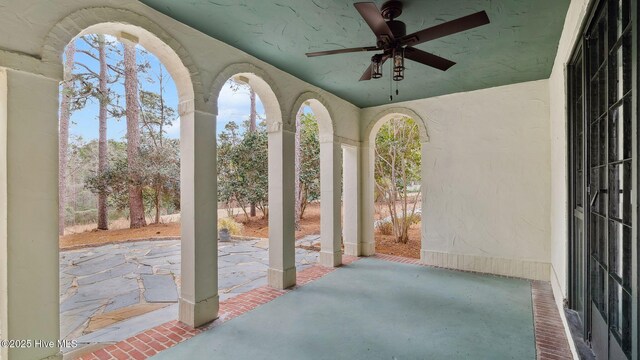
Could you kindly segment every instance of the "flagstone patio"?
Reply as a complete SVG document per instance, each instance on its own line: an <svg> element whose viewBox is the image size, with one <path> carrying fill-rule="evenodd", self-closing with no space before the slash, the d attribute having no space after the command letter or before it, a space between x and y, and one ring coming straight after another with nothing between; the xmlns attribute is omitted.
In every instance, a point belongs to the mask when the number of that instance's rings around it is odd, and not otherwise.
<svg viewBox="0 0 640 360"><path fill-rule="evenodd" d="M117 342L147 329L177 318L177 304L180 285L180 239L122 243L60 252L60 279L61 337L65 339L76 339L80 346L91 344ZM268 266L268 241L264 240L245 240L219 243L219 293L222 301L267 284L266 274ZM299 271L317 262L318 252L297 248L296 253L296 264Z"/></svg>

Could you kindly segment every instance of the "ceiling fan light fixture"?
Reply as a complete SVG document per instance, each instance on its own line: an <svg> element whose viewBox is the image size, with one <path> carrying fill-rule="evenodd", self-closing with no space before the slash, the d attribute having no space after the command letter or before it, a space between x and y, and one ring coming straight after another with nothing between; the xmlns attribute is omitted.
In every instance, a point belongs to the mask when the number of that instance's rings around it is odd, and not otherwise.
<svg viewBox="0 0 640 360"><path fill-rule="evenodd" d="M404 79L404 72L405 68L404 63L404 48L399 48L394 50L393 57L393 81L400 81Z"/></svg>
<svg viewBox="0 0 640 360"><path fill-rule="evenodd" d="M371 77L374 79L378 79L382 77L382 56L378 54L371 57Z"/></svg>

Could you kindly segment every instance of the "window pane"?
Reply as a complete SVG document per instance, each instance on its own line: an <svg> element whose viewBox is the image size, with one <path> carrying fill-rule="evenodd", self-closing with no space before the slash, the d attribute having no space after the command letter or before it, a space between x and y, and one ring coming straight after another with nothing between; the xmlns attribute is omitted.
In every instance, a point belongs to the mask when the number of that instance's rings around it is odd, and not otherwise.
<svg viewBox="0 0 640 360"><path fill-rule="evenodd" d="M590 81L590 88L589 90L590 98L589 108L590 124L598 118L600 114L599 95L598 89L599 89L598 85L599 81L597 74L596 77Z"/></svg>
<svg viewBox="0 0 640 360"><path fill-rule="evenodd" d="M575 184L574 189L575 193L576 205L579 206L583 206L583 172L579 170L579 171L576 172Z"/></svg>
<svg viewBox="0 0 640 360"><path fill-rule="evenodd" d="M631 88L631 73L632 69L631 52L631 33L628 33L625 37L620 47L615 50L611 57L609 65L610 72L609 77L610 85L609 90L610 94L609 99L611 105L623 97Z"/></svg>
<svg viewBox="0 0 640 360"><path fill-rule="evenodd" d="M622 279L624 286L630 287L631 283L631 228L628 227L621 224L616 221L609 221L609 271Z"/></svg>
<svg viewBox="0 0 640 360"><path fill-rule="evenodd" d="M610 328L615 334L620 341L620 344L623 350L628 354L631 352L631 303L631 297L615 280L610 278L609 284L610 290Z"/></svg>
<svg viewBox="0 0 640 360"><path fill-rule="evenodd" d="M605 22L606 20L604 16L601 16L597 24L591 32L589 39L589 63L590 75L595 74L597 70L604 61L606 57L604 55L606 54L605 39Z"/></svg>
<svg viewBox="0 0 640 360"><path fill-rule="evenodd" d="M613 218L618 219L629 225L631 224L631 192L632 188L631 175L631 161L626 161L620 164L612 165L609 168L609 184L608 193L610 201L609 206L609 216Z"/></svg>
<svg viewBox="0 0 640 360"><path fill-rule="evenodd" d="M631 156L631 103L629 98L610 112L609 145L609 161L616 161L630 158Z"/></svg>
<svg viewBox="0 0 640 360"><path fill-rule="evenodd" d="M599 130L598 134L599 158L598 165L604 165L607 163L606 154L606 145L607 131L606 127L607 123L606 117L598 121Z"/></svg>
<svg viewBox="0 0 640 360"><path fill-rule="evenodd" d="M601 312L606 319L607 310L605 306L604 281L604 271L602 267L597 262L592 259L591 262L591 279L590 283L591 285L591 298L595 305Z"/></svg>
<svg viewBox="0 0 640 360"><path fill-rule="evenodd" d="M607 186L605 177L606 175L606 167L597 167L591 169L590 176L590 186L591 188L589 202L590 200L591 211L602 215L606 217L607 193Z"/></svg>
<svg viewBox="0 0 640 360"><path fill-rule="evenodd" d="M591 248L592 256L597 260L604 265L606 265L605 251L606 231L606 221L603 217L596 215L591 215L591 225L590 229L591 235Z"/></svg>
<svg viewBox="0 0 640 360"><path fill-rule="evenodd" d="M631 0L611 0L610 2L612 6L610 10L614 16L615 20L615 24L612 24L611 28L611 32L616 40L621 36L624 30L629 23L631 10L630 8Z"/></svg>
<svg viewBox="0 0 640 360"><path fill-rule="evenodd" d="M590 142L589 146L590 164L592 166L596 166L599 164L600 154L599 150L600 126L599 121L597 121L590 126Z"/></svg>

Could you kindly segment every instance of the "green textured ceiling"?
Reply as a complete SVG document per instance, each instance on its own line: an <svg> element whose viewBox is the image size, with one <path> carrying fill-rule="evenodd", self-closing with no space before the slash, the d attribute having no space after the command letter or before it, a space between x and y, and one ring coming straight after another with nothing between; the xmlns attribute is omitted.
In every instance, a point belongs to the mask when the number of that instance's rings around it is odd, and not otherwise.
<svg viewBox="0 0 640 360"><path fill-rule="evenodd" d="M145 4L213 37L225 42L308 82L337 95L360 107L367 107L389 103L389 91L388 62L382 79L359 82L359 78L369 63L372 53L358 53L309 58L305 56L306 52L348 47L375 45L375 37L353 6L354 1L338 0L141 0ZM487 25L416 46L458 63L445 73L407 60L405 80L399 82L400 96L394 96L394 101L404 101L546 78L550 75L565 17L570 0L420 0L404 0L404 13L397 19L405 22L409 33L482 10L486 10L491 22ZM376 1L379 7L383 1Z"/></svg>

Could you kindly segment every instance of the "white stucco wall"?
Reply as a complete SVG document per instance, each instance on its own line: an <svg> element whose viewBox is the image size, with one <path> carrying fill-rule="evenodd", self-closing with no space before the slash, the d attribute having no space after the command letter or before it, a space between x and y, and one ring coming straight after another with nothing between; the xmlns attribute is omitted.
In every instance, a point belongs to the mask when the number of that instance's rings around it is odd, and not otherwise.
<svg viewBox="0 0 640 360"><path fill-rule="evenodd" d="M588 0L572 0L568 12L565 22L552 72L549 81L549 90L551 153L551 190L550 194L551 208L550 216L551 228L551 253L552 273L551 280L554 290L556 300L559 304L567 295L567 262L568 258L567 233L567 121L566 99L567 95L565 68L577 38L579 30L585 16L588 5Z"/></svg>
<svg viewBox="0 0 640 360"><path fill-rule="evenodd" d="M549 242L550 230L549 216L550 198L549 97L547 80L541 80L402 103L393 106L410 108L425 121L429 140L423 147L423 190L426 206L423 210L423 260L436 265L547 280L549 276L550 246ZM369 123L386 107L363 109L362 116L363 128L362 139L368 138ZM366 182L370 181L370 174L362 174ZM364 192L373 190L365 185Z"/></svg>

